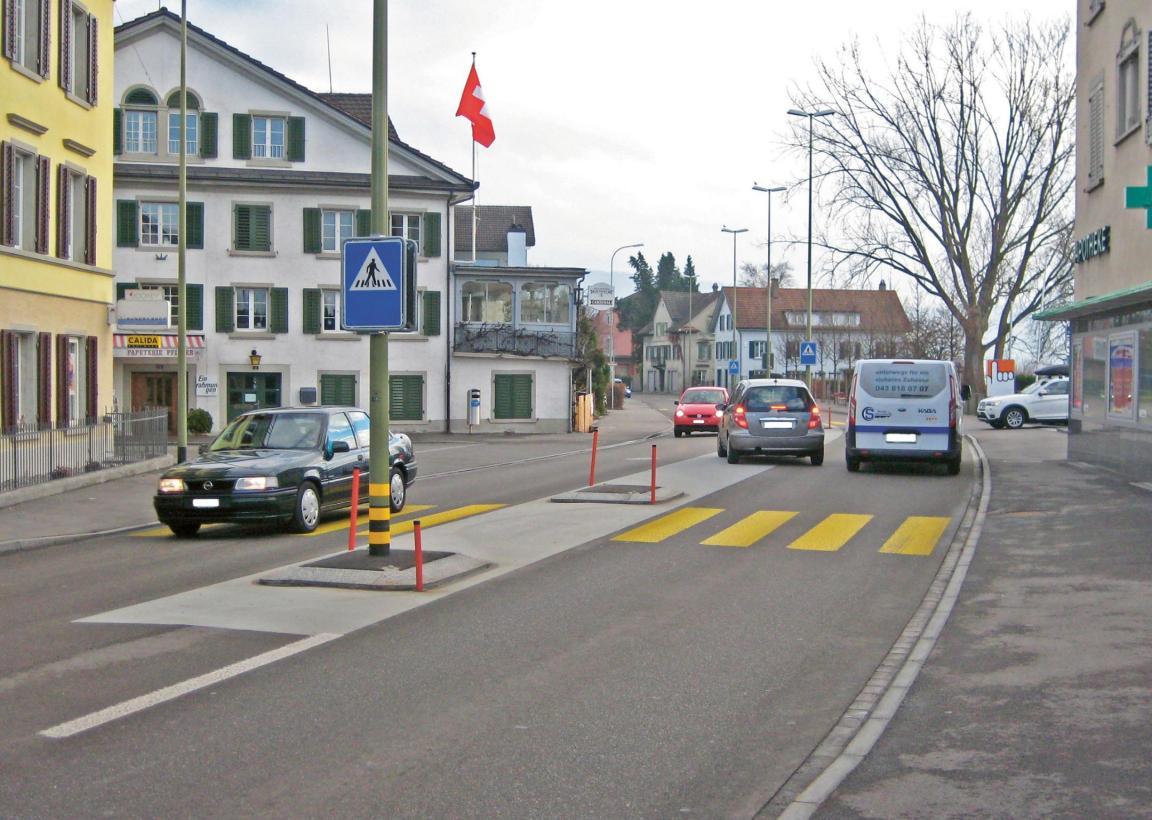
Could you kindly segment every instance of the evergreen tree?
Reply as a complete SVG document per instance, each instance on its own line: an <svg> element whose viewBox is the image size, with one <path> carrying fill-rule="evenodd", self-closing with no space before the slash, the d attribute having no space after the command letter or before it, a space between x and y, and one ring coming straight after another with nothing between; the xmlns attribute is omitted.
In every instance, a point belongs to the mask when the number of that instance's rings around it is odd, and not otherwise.
<svg viewBox="0 0 1152 820"><path fill-rule="evenodd" d="M656 274L656 289L662 291L681 290L681 276L679 270L676 266L674 255L669 251L661 255L658 264Z"/></svg>
<svg viewBox="0 0 1152 820"><path fill-rule="evenodd" d="M685 282L684 290L690 290L699 293L699 283L697 278L693 261L691 255L688 254L682 275L682 278Z"/></svg>

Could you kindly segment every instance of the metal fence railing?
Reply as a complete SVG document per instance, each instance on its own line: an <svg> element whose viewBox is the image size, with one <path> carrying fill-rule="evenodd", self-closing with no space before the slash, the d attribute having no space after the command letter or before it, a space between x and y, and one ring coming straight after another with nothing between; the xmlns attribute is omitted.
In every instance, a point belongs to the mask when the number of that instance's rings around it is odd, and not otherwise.
<svg viewBox="0 0 1152 820"><path fill-rule="evenodd" d="M81 474L158 457L167 454L168 422L168 409L160 407L128 412L112 412L84 423L61 428L20 425L0 433L0 493Z"/></svg>

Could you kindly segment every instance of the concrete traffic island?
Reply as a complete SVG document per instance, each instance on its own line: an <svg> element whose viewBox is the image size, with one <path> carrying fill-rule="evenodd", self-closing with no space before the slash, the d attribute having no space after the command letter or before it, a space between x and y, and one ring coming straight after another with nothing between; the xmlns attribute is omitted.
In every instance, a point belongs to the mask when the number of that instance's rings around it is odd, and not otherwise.
<svg viewBox="0 0 1152 820"><path fill-rule="evenodd" d="M272 586L293 586L339 588L380 591L408 591L416 589L415 551L392 548L383 556L370 555L367 549L358 549L333 555L317 561L277 570L258 579L258 584ZM425 551L423 555L423 585L425 589L445 584L491 567L491 563L475 559L460 553Z"/></svg>
<svg viewBox="0 0 1152 820"><path fill-rule="evenodd" d="M629 484L597 484L574 491L551 497L551 502L564 503L600 503L646 505L652 505L652 489L651 485ZM683 496L685 491L667 488L658 485L655 489L655 503L659 504Z"/></svg>

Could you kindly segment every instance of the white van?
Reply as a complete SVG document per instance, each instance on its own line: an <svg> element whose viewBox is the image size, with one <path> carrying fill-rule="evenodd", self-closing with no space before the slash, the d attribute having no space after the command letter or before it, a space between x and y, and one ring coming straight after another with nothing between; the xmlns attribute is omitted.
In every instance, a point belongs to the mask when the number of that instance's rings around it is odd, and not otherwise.
<svg viewBox="0 0 1152 820"><path fill-rule="evenodd" d="M962 400L967 398L969 387L960 385L955 365L951 362L934 360L873 360L857 361L849 398L848 423L846 438L846 465L849 472L856 472L864 461L929 461L945 463L950 476L959 474L962 454Z"/></svg>

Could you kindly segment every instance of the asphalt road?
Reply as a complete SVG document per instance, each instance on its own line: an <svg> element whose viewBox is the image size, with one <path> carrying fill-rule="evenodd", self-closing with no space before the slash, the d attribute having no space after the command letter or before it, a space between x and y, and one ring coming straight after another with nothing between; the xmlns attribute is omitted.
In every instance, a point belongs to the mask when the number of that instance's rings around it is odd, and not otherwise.
<svg viewBox="0 0 1152 820"><path fill-rule="evenodd" d="M220 530L188 543L157 535L101 539L6 557L0 581L0 697L6 702L0 745L0 814L23 816L106 814L130 816L294 815L373 816L750 816L759 810L835 724L875 670L923 598L970 498L971 463L957 479L927 469L845 472L840 442L830 443L824 467L785 459L732 468L714 457L715 439L660 440L662 463L680 462L702 480L736 471L744 480L684 505L699 511L696 525L637 533L637 520L506 575L429 597L427 603L266 666L71 737L49 740L37 732L65 721L299 641L300 635L173 625L73 623L77 618L192 590L338 549L346 530L310 537ZM517 504L581 485L587 469L586 452L545 459L539 445L517 443L499 457L465 444L420 452L422 477L409 501L442 509L466 503ZM942 531L928 555L880 551L911 515L940 522ZM598 479L641 470L650 448L642 442L601 452ZM701 544L741 540L732 529L756 514L777 526L746 547ZM616 509L589 504L587 518L607 532ZM530 544L539 534L512 526L507 541Z"/></svg>

